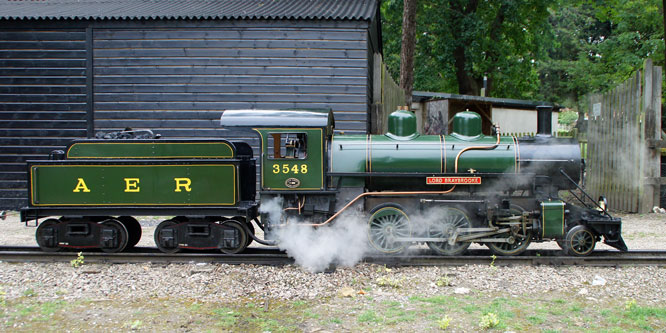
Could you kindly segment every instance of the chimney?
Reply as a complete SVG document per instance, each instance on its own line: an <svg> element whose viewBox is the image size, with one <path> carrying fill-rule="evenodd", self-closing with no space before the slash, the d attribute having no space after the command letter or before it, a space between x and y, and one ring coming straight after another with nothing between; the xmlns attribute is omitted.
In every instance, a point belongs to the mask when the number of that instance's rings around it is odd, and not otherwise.
<svg viewBox="0 0 666 333"><path fill-rule="evenodd" d="M536 107L537 111L537 135L546 135L550 136L552 133L552 114L553 106L543 105Z"/></svg>

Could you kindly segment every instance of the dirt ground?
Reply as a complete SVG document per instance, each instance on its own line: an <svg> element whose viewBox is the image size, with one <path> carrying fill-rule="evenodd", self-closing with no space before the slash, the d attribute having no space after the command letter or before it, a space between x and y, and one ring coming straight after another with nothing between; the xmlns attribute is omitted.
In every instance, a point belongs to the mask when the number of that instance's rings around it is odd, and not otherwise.
<svg viewBox="0 0 666 333"><path fill-rule="evenodd" d="M473 332L486 330L500 332L535 331L558 332L595 331L612 332L666 330L666 269L658 267L591 268L587 267L496 267L492 265L473 265L458 267L418 267L388 268L376 265L359 264L330 273L311 273L296 266L276 267L185 264L163 265L144 264L110 265L85 264L75 268L68 263L46 264L18 264L0 263L0 330L22 332L49 331L75 332L90 331L252 332L396 332L433 331ZM623 235L629 249L666 249L666 214L618 214L623 220ZM14 214L1 222L0 245L34 246L34 227L25 227ZM144 235L139 246L153 246L152 233L160 218L141 220ZM531 246L558 248L551 241Z"/></svg>

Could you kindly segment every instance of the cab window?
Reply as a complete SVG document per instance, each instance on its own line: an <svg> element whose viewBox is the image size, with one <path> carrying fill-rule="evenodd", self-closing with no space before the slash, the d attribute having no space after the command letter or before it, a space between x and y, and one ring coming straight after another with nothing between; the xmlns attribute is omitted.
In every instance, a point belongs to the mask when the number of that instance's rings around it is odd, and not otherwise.
<svg viewBox="0 0 666 333"><path fill-rule="evenodd" d="M277 133L269 133L267 140L267 150L269 159L305 159L307 156L307 137L306 133L288 133L281 132Z"/></svg>

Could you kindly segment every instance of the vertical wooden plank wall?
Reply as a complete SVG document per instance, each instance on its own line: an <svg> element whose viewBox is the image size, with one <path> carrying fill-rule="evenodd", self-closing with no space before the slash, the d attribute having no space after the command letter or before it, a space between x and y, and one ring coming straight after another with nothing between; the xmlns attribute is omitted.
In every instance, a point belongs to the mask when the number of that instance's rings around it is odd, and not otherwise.
<svg viewBox="0 0 666 333"><path fill-rule="evenodd" d="M646 212L659 203L659 179L660 171L659 150L654 148L653 142L661 137L661 68L652 65L652 61L646 60L643 71L639 71L623 83L599 98L590 97L588 101L590 105L589 110L594 110L593 104L601 103L601 114L596 117L590 114L588 127L587 188L594 197L605 195L613 209L631 212Z"/></svg>

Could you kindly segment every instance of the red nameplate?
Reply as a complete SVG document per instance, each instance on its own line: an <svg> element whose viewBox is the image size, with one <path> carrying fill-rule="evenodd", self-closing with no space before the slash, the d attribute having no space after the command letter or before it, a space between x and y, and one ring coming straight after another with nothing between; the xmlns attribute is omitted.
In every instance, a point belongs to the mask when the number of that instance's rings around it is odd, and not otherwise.
<svg viewBox="0 0 666 333"><path fill-rule="evenodd" d="M439 185L460 184L481 184L481 177L426 177L426 184L431 185Z"/></svg>

